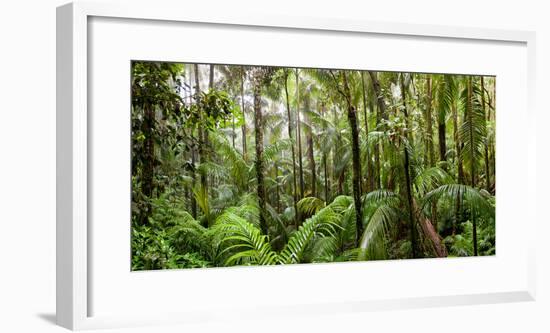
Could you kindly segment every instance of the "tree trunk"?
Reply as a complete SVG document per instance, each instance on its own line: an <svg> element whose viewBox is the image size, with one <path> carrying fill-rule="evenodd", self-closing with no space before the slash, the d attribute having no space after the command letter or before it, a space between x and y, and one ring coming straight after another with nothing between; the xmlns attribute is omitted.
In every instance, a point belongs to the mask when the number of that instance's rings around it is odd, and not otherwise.
<svg viewBox="0 0 550 333"><path fill-rule="evenodd" d="M429 241L430 249L433 254L438 257L447 257L447 251L442 239L434 227L432 222L424 217L420 212L417 206L415 201L413 200L414 211L417 212L417 220L419 221L420 229L422 233L423 237L422 239L426 239Z"/></svg>
<svg viewBox="0 0 550 333"><path fill-rule="evenodd" d="M456 156L457 168L457 183L462 184L464 183L464 175L462 161L461 150L461 146L459 132L458 112L456 102L453 98L452 106L453 126L453 135L455 143Z"/></svg>
<svg viewBox="0 0 550 333"><path fill-rule="evenodd" d="M445 162L446 160L446 125L444 121L438 124L438 133L439 149L440 161Z"/></svg>
<svg viewBox="0 0 550 333"><path fill-rule="evenodd" d="M243 119L243 123L241 127L242 135L242 151L243 159L246 163L247 159L247 143L246 116L245 108L244 91L244 78L245 74L244 67L241 66L241 78L240 76L241 82L240 88L241 98L241 110Z"/></svg>
<svg viewBox="0 0 550 333"><path fill-rule="evenodd" d="M466 108L467 116L469 119L470 125L468 130L470 139L470 142L473 142L474 133L473 124L473 102L472 104L473 94L472 78L471 75L468 79L467 88L467 103ZM475 167L475 147L473 144L469 144L470 149L469 154L470 152L470 178L471 186L476 188Z"/></svg>
<svg viewBox="0 0 550 333"><path fill-rule="evenodd" d="M323 150L323 157L322 157L324 173L324 188L325 200L326 204L328 204L330 200L330 180L329 178L327 161L328 159L328 153L330 153L330 149L327 154L326 146ZM321 105L321 115L324 117L326 114L326 110L325 105L323 102Z"/></svg>
<svg viewBox="0 0 550 333"><path fill-rule="evenodd" d="M198 151L199 158L198 161L199 165L206 163L207 159L205 149L207 137L207 133L200 124L198 127L199 144ZM200 74L198 64L194 64L195 84L196 85L195 92L196 98L198 103L201 97L200 82ZM208 200L208 183L207 176L204 170L199 172L200 176L200 185L204 195ZM207 215L206 222L206 226L209 226L211 222L207 212L203 212ZM202 122L202 112L200 112L200 118Z"/></svg>
<svg viewBox="0 0 550 333"><path fill-rule="evenodd" d="M410 237L412 253L412 258L416 258L418 252L417 248L417 244L416 227L414 219L413 204L411 184L410 169L410 163L408 151L404 146L404 169L406 189L406 193L409 225L410 233Z"/></svg>
<svg viewBox="0 0 550 333"><path fill-rule="evenodd" d="M341 139L338 135L335 144L335 148L331 149L332 153L332 171L331 175L333 178L333 184L336 184L336 195L341 195L343 192L342 187L343 189L343 176L345 169L339 175L338 170L338 162L340 158ZM333 107L332 110L333 121L335 125L339 122L337 108Z"/></svg>
<svg viewBox="0 0 550 333"><path fill-rule="evenodd" d="M404 155L404 169L406 192L407 206L408 214L408 218L410 233L410 237L412 253L412 258L417 258L416 229L414 220L413 203L410 172L410 159L408 151L406 146L403 147ZM409 119L408 112L406 104L406 93L403 75L402 73L401 80L401 90L403 106L403 110L407 129L405 136L408 140L410 127L409 126Z"/></svg>
<svg viewBox="0 0 550 333"><path fill-rule="evenodd" d="M410 119L409 119L407 106L406 99L406 89L404 79L404 73L402 73L400 79L401 93L403 108L404 115L405 117L405 121L406 127L405 136L409 142L410 145L412 145L410 137L411 133L411 128Z"/></svg>
<svg viewBox="0 0 550 333"><path fill-rule="evenodd" d="M370 71L368 71L372 84L374 92L376 96L377 106L377 130L385 130L379 128L382 119L386 119L385 104L384 98L381 89L380 84L377 77L377 73ZM381 177L380 154L380 144L376 142L374 150L375 160L376 173L375 178L375 183L377 189L381 188Z"/></svg>
<svg viewBox="0 0 550 333"><path fill-rule="evenodd" d="M307 154L308 156L310 172L311 172L311 196L314 197L316 196L316 169L314 152L314 148L312 130L313 126L309 118L306 113L305 119L307 122L309 129L306 133ZM306 101L306 106L309 107L309 100Z"/></svg>
<svg viewBox="0 0 550 333"><path fill-rule="evenodd" d="M143 107L144 111L143 132L145 137L144 146L144 150L142 190L143 195L147 198L145 201L145 211L141 219L141 224L144 224L148 222L148 218L151 213L151 201L153 192L154 168L155 155L154 138L153 139L154 132L155 120L154 107L149 103L145 103Z"/></svg>
<svg viewBox="0 0 550 333"><path fill-rule="evenodd" d="M193 190L196 184L196 174L195 170L196 162L196 149L194 139L194 129L191 129L191 134L190 134L192 142L190 150L191 158L191 172L192 184L190 193L191 209L191 213L194 219L197 219L197 204L196 199L193 193ZM192 85L191 74L191 70L189 67L189 87L193 86ZM190 89L189 94L189 108L192 104L192 95Z"/></svg>
<svg viewBox="0 0 550 333"><path fill-rule="evenodd" d="M471 142L473 142L473 128L472 124L473 112L473 106L472 101L473 97L472 76L469 75L467 83L467 113L470 120L470 124L469 133ZM477 235L477 226L475 213L473 208L471 205L470 210L473 229L473 248L474 256L478 256ZM474 150L475 148L473 144L470 144L471 163L470 164L471 182L471 186L475 188L475 164L474 162L475 154Z"/></svg>
<svg viewBox="0 0 550 333"><path fill-rule="evenodd" d="M384 97L382 93L380 84L376 72L368 71L371 78L372 83L374 91L376 95L377 102L380 114L382 119L387 120L386 108L385 103Z"/></svg>
<svg viewBox="0 0 550 333"><path fill-rule="evenodd" d="M328 170L327 165L327 154L325 153L323 153L323 161L324 173L324 177L325 197L325 203L328 204L330 199L329 182Z"/></svg>
<svg viewBox="0 0 550 333"><path fill-rule="evenodd" d="M278 164L275 160L274 165L274 170L275 190L275 205L273 206L278 214L280 211L280 191L278 182L278 178L279 172L278 173L279 166L278 168Z"/></svg>
<svg viewBox="0 0 550 333"><path fill-rule="evenodd" d="M357 116L355 107L351 106L348 109L348 118L351 129L352 143L352 149L353 171L352 178L353 186L354 202L356 214L356 228L357 232L356 237L356 244L359 244L363 231L361 197L361 176L360 153L358 134Z"/></svg>
<svg viewBox="0 0 550 333"><path fill-rule="evenodd" d="M351 130L352 152L353 171L352 176L354 203L356 215L356 244L358 245L362 236L363 230L361 195L361 175L360 152L358 132L358 125L356 109L352 104L351 99L351 95L347 79L347 75L344 71L342 75L344 86L344 92L347 97L348 115L348 119Z"/></svg>
<svg viewBox="0 0 550 333"><path fill-rule="evenodd" d="M485 138L484 152L485 168L486 188L487 192L491 193L491 179L489 159L489 143L487 138ZM488 122L487 116L486 118L485 116L486 112L485 101L485 89L484 78L485 77L481 76L481 103L484 116L485 117L485 121Z"/></svg>
<svg viewBox="0 0 550 333"><path fill-rule="evenodd" d="M438 133L439 153L440 161L445 162L447 161L446 156L447 152L446 135L446 110L441 109L441 101L439 105L440 110L438 110ZM444 82L440 82L438 88L439 89L445 89ZM445 169L446 169L445 163L443 164Z"/></svg>
<svg viewBox="0 0 550 333"><path fill-rule="evenodd" d="M300 187L300 199L304 197L304 183L303 168L302 155L301 132L300 106L299 78L299 73L297 68L296 71L296 123L297 121L296 131L298 150L299 175Z"/></svg>
<svg viewBox="0 0 550 333"><path fill-rule="evenodd" d="M297 181L296 172L295 149L295 143L293 139L292 141L293 135L293 121L290 106L288 87L288 73L286 74L284 83L285 95L287 111L288 123L288 132L289 138L292 142L291 149L293 179L292 188L293 201L294 205L295 216L294 220L296 228L298 228L299 219L298 217L297 200L298 202L297 195Z"/></svg>
<svg viewBox="0 0 550 333"><path fill-rule="evenodd" d="M259 217L261 230L264 235L268 235L268 227L265 219L266 205L266 197L264 179L263 148L263 125L261 105L261 88L262 80L261 69L255 69L253 76L253 92L255 135L255 152L256 150L255 162L257 181L257 193L259 201L260 216Z"/></svg>
<svg viewBox="0 0 550 333"><path fill-rule="evenodd" d="M364 118L365 138L368 139L369 130L368 125L368 119L366 91L365 81L364 74L364 70L359 73L361 74L362 94L362 99ZM371 184L372 184L371 177L372 179L371 171L370 152L367 144L367 149L365 163L366 172L365 178L366 176L366 192L372 191Z"/></svg>
<svg viewBox="0 0 550 333"><path fill-rule="evenodd" d="M199 155L198 162L199 164L207 162L206 161L204 148L205 146L205 136L203 126L199 125L198 128L198 151ZM199 69L198 64L194 64L195 91L196 101L197 99L197 105L200 98L201 93L200 86ZM200 172L200 180L201 186L206 189L207 185L207 181L206 176L204 172ZM200 117L202 122L202 112L200 112ZM200 105L199 106L200 109Z"/></svg>
<svg viewBox="0 0 550 333"><path fill-rule="evenodd" d="M432 110L432 87L431 78L428 74L426 79L427 91L427 101L425 117L426 115L427 136L427 141L429 157L428 166L435 166L435 154L433 141Z"/></svg>
<svg viewBox="0 0 550 333"><path fill-rule="evenodd" d="M344 194L344 189L345 173L345 169L343 169L340 173L338 177L338 183L337 190L337 194L340 195Z"/></svg>
<svg viewBox="0 0 550 333"><path fill-rule="evenodd" d="M191 170L192 184L192 188L193 190L196 184L196 174L195 170L196 158L196 153L194 147L191 152L191 160L192 166ZM197 219L197 204L196 199L192 191L191 192L190 194L191 198L191 213L194 219Z"/></svg>
<svg viewBox="0 0 550 333"><path fill-rule="evenodd" d="M214 87L214 82L215 66L214 64L210 64L209 73L209 90L212 90Z"/></svg>
<svg viewBox="0 0 550 333"><path fill-rule="evenodd" d="M235 117L236 116L232 115L232 147L234 150L236 146L235 145L236 130L235 129Z"/></svg>
<svg viewBox="0 0 550 333"><path fill-rule="evenodd" d="M464 175L462 161L461 150L461 146L459 132L459 127L457 106L457 102L453 96L452 104L451 106L452 110L453 124L453 136L455 144L456 153L457 173L457 184L464 184ZM455 209L455 215L453 220L452 231L452 235L456 235L456 227L459 221L460 223L461 207L461 200L460 196L457 196L456 204Z"/></svg>

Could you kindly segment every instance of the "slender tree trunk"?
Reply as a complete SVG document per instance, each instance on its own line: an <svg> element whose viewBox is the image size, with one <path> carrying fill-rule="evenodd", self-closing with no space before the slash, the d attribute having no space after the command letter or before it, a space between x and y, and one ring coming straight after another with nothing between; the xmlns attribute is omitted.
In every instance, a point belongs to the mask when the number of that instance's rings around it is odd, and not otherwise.
<svg viewBox="0 0 550 333"><path fill-rule="evenodd" d="M194 129L191 129L191 134L190 134L192 142L190 150L191 158L191 171L192 184L190 192L191 212L194 219L197 219L197 204L196 199L193 193L193 189L195 188L196 184L196 174L195 170L196 164L196 142L194 142ZM189 67L189 81L188 83L190 88L192 86L192 82L191 78L192 72ZM192 99L191 89L189 92L189 106L190 108L193 102Z"/></svg>
<svg viewBox="0 0 550 333"><path fill-rule="evenodd" d="M212 90L214 87L214 82L215 66L214 64L210 64L209 71L209 90Z"/></svg>
<svg viewBox="0 0 550 333"><path fill-rule="evenodd" d="M446 137L446 110L439 110L438 115L438 137L440 161L445 162L447 161L446 156L447 152ZM440 82L438 88L443 89L446 87L441 85L446 82ZM446 169L445 163L443 164L445 169Z"/></svg>
<svg viewBox="0 0 550 333"><path fill-rule="evenodd" d="M328 164L327 166L328 154L330 153L330 149L327 154L327 147L324 147L324 149L322 149L323 153L322 159L323 163L324 175L324 188L325 200L326 204L328 204L330 199L330 181L328 171ZM324 105L324 101L321 105L321 114L324 118L327 115L325 103Z"/></svg>
<svg viewBox="0 0 550 333"><path fill-rule="evenodd" d="M348 119L351 127L352 145L353 174L352 175L354 202L356 214L356 244L359 244L363 231L361 197L361 175L360 152L358 135L357 116L355 106L350 106L348 109Z"/></svg>
<svg viewBox="0 0 550 333"><path fill-rule="evenodd" d="M191 160L192 166L191 170L192 184L192 188L193 190L196 185L196 174L195 170L196 160L196 153L195 149L192 149L191 154ZM191 213L194 219L197 219L197 204L196 199L192 191L191 191L190 195L191 199Z"/></svg>
<svg viewBox="0 0 550 333"><path fill-rule="evenodd" d="M472 125L473 121L473 102L472 104L473 96L473 87L472 78L473 77L469 76L467 84L467 116L469 119L470 124L468 132L469 132L470 142L473 142L474 130ZM468 153L470 153L470 182L472 187L476 187L475 168L475 147L473 144L469 144L470 150Z"/></svg>
<svg viewBox="0 0 550 333"><path fill-rule="evenodd" d="M340 154L341 140L339 136L338 136L335 143L335 147L332 150L332 175L333 179L332 183L336 185L336 195L341 195L343 192L342 187L344 170L339 175L338 170L338 162L340 159ZM339 122L337 108L332 108L333 115L333 121L336 125Z"/></svg>
<svg viewBox="0 0 550 333"><path fill-rule="evenodd" d="M240 78L241 82L240 88L241 100L241 108L243 120L243 123L241 127L242 135L242 151L243 159L246 163L247 159L247 143L246 116L245 108L244 91L244 78L245 74L244 67L241 66L241 74Z"/></svg>
<svg viewBox="0 0 550 333"><path fill-rule="evenodd" d="M311 196L315 197L316 195L316 184L317 180L316 169L314 154L314 150L313 139L311 133L307 136L308 153L309 165L311 172Z"/></svg>
<svg viewBox="0 0 550 333"><path fill-rule="evenodd" d="M309 118L306 113L305 119L307 122L309 129L306 133L307 154L308 156L310 172L311 172L311 196L314 197L316 196L316 169L314 153L314 148L312 130L313 132L313 126ZM305 104L309 109L309 98Z"/></svg>
<svg viewBox="0 0 550 333"><path fill-rule="evenodd" d="M418 254L417 246L416 225L414 219L413 203L412 194L411 184L410 169L410 164L408 151L404 146L404 170L406 186L406 190L407 204L409 225L410 233L410 237L412 253L412 258L416 258Z"/></svg>
<svg viewBox="0 0 550 333"><path fill-rule="evenodd" d="M409 142L409 144L413 144L410 141L411 130L411 126L409 117L408 116L408 112L406 100L406 89L404 79L404 74L402 73L400 78L401 94L403 107L403 111L405 116L405 121L406 127L405 136Z"/></svg>
<svg viewBox="0 0 550 333"><path fill-rule="evenodd" d="M211 64L210 63L209 72L209 91L212 91L214 88L214 83L215 65ZM206 147L205 153L205 157L208 161L209 157L209 150L210 146L209 137L209 131L205 129L204 134L204 143ZM225 124L225 116L224 118L224 126ZM208 191L205 192L208 193Z"/></svg>
<svg viewBox="0 0 550 333"><path fill-rule="evenodd" d="M356 215L356 244L358 245L362 236L363 230L361 195L361 173L360 152L358 132L358 125L356 108L352 104L350 91L347 78L347 75L344 71L342 74L344 86L344 92L347 97L348 115L348 119L351 130L352 152L353 171L352 174L352 183L354 198L354 203Z"/></svg>
<svg viewBox="0 0 550 333"><path fill-rule="evenodd" d="M255 149L256 153L255 162L257 181L257 193L259 201L260 216L259 217L260 227L264 235L268 235L268 227L265 219L266 205L266 196L264 180L263 145L263 125L261 105L261 88L262 78L261 69L255 68L253 76L254 123L255 125Z"/></svg>
<svg viewBox="0 0 550 333"><path fill-rule="evenodd" d="M154 174L154 166L155 154L154 139L153 137L154 133L155 119L154 108L150 103L146 102L143 107L144 111L143 132L145 137L144 146L144 150L142 190L143 195L146 196L144 213L140 220L141 220L141 224L146 224L151 213L151 204L150 200L152 199L154 183L153 184Z"/></svg>
<svg viewBox="0 0 550 333"><path fill-rule="evenodd" d="M276 184L275 185L275 203L274 207L275 207L277 213L281 212L280 211L280 191L278 183L278 179L279 171L278 172L279 167L277 162L275 160L274 165L274 179Z"/></svg>
<svg viewBox="0 0 550 333"><path fill-rule="evenodd" d="M288 127L288 134L289 138L292 142L291 147L292 169L293 175L292 191L293 199L294 206L295 216L294 220L296 228L298 228L299 219L298 215L297 202L298 201L297 196L297 179L296 172L295 149L295 143L293 139L293 122L292 115L290 107L289 93L288 88L288 72L285 77L284 84L286 104L287 109Z"/></svg>
<svg viewBox="0 0 550 333"><path fill-rule="evenodd" d="M379 127L382 119L387 120L387 117L385 109L386 108L384 98L381 89L380 84L378 80L376 72L368 71L372 84L374 92L376 96L377 106L377 127ZM380 155L380 145L381 144L377 143L374 150L376 171L376 176L375 182L377 188L381 188L381 178ZM384 128L380 129L384 131Z"/></svg>
<svg viewBox="0 0 550 333"><path fill-rule="evenodd" d="M463 171L461 146L459 132L458 112L456 102L453 98L452 106L453 126L453 135L455 143L456 156L457 170L457 183L462 184L464 183L464 173Z"/></svg>
<svg viewBox="0 0 550 333"><path fill-rule="evenodd" d="M368 124L368 119L366 91L365 81L364 74L364 70L359 73L361 74L362 94L362 99L364 118L365 136L368 140L369 131ZM368 192L372 191L371 183L372 184L371 177L372 179L371 170L371 165L370 158L371 160L370 151L367 144L367 149L365 162L366 174L366 191Z"/></svg>
<svg viewBox="0 0 550 333"><path fill-rule="evenodd" d="M412 253L412 257L415 258L417 257L416 230L416 226L414 220L413 201L411 184L410 167L410 159L408 151L406 146L403 147L404 157L404 170L407 202L408 218L410 233L410 237ZM409 140L410 122L406 102L406 93L403 74L401 76L401 90L403 106L403 109L407 130L405 133L405 137Z"/></svg>
<svg viewBox="0 0 550 333"><path fill-rule="evenodd" d="M199 138L198 143L198 163L200 164L206 162L205 153L204 146L205 148L205 136L204 132L203 127L199 125L198 128L198 134ZM198 103L201 94L200 85L199 69L198 64L194 64L195 91L195 95ZM206 188L207 182L206 176L204 172L200 172L200 182L202 187ZM200 117L202 121L202 111Z"/></svg>
<svg viewBox="0 0 550 333"><path fill-rule="evenodd" d="M235 129L235 117L236 116L232 115L232 147L234 150L236 146L235 145L236 130Z"/></svg>
<svg viewBox="0 0 550 333"><path fill-rule="evenodd" d="M428 73L427 80L427 110L426 117L427 115L428 135L428 142L430 151L429 152L430 166L435 166L436 162L434 145L433 138L433 128L432 123L433 119L432 115L433 101L433 87L431 77ZM442 124L438 120L439 140L440 148L440 152L442 160L445 158L445 148L441 153L441 144L445 145L445 125L443 119ZM436 233L438 229L437 222L437 203L434 201L432 201L431 206L431 221L433 225ZM443 131L441 133L441 125Z"/></svg>
<svg viewBox="0 0 550 333"><path fill-rule="evenodd" d="M445 138L446 132L446 126L445 122L442 122L438 124L438 129L439 149L440 161L445 162L446 162L446 136Z"/></svg>
<svg viewBox="0 0 550 333"><path fill-rule="evenodd" d="M329 179L327 163L327 154L325 153L323 153L323 157L324 177L325 196L325 200L326 204L328 204L330 199L329 182Z"/></svg>
<svg viewBox="0 0 550 333"><path fill-rule="evenodd" d="M461 197L458 193L457 195L455 209L455 215L453 219L452 230L452 235L454 236L456 233L456 228L461 219Z"/></svg>
<svg viewBox="0 0 550 333"><path fill-rule="evenodd" d="M473 142L473 128L472 124L473 112L473 105L472 101L473 97L472 76L469 76L467 83L467 114L470 119L470 123L469 134L471 142ZM477 235L477 227L476 218L473 206L470 207L473 230L473 248L474 256L478 256ZM470 164L471 182L471 186L475 188L475 164L474 162L475 154L474 150L475 148L473 144L470 144L471 163Z"/></svg>
<svg viewBox="0 0 550 333"><path fill-rule="evenodd" d="M345 169L341 171L338 177L338 184L337 189L338 195L340 195L344 194L344 189L345 173Z"/></svg>
<svg viewBox="0 0 550 333"><path fill-rule="evenodd" d="M464 184L464 175L462 161L461 150L461 146L459 134L458 115L456 101L453 97L452 105L453 129L453 136L455 143L456 154L457 172L457 184ZM461 209L461 198L457 195L456 205L455 210L455 215L453 220L452 231L452 235L456 235L456 227L459 221L460 223Z"/></svg>
<svg viewBox="0 0 550 333"><path fill-rule="evenodd" d="M432 110L432 87L431 78L428 74L426 79L427 89L427 97L426 114L425 112L426 117L427 135L427 141L429 157L429 166L435 166L435 154L433 141Z"/></svg>
<svg viewBox="0 0 550 333"><path fill-rule="evenodd" d="M384 97L382 93L380 83L378 79L377 74L376 72L368 71L371 78L372 83L375 94L376 94L379 111L382 119L387 120L386 107Z"/></svg>
<svg viewBox="0 0 550 333"><path fill-rule="evenodd" d="M208 134L206 130L203 130L202 126L198 126L199 145L198 149L199 155L198 164L203 164L208 161L206 147L208 143ZM206 172L203 169L200 173L200 179L201 189L204 196L207 201L208 199L208 180ZM195 83L196 87L195 89L197 101L197 104L200 99L201 94L200 85L200 74L198 64L194 64ZM209 212L205 212L206 218L206 226L209 226L211 223ZM202 121L202 111L200 117Z"/></svg>
<svg viewBox="0 0 550 333"><path fill-rule="evenodd" d="M301 132L300 106L299 78L299 73L297 68L296 71L296 123L297 121L296 131L298 150L299 177L300 185L300 199L304 197L304 183L303 168L302 155Z"/></svg>
<svg viewBox="0 0 550 333"><path fill-rule="evenodd" d="M489 141L486 137L485 139L484 152L485 168L486 188L487 192L491 193L491 179L489 159ZM485 77L481 76L481 104L486 123L488 122L488 120L486 116L485 97L485 89L484 78Z"/></svg>

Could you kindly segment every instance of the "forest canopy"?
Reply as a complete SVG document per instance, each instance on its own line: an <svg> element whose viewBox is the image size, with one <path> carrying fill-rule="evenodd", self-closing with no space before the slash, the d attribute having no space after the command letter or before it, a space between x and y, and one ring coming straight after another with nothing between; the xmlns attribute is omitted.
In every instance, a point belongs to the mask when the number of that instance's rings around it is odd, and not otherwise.
<svg viewBox="0 0 550 333"><path fill-rule="evenodd" d="M131 245L133 270L311 263L462 256L495 255L495 78L487 76L254 66L133 61L131 66L132 180Z"/></svg>

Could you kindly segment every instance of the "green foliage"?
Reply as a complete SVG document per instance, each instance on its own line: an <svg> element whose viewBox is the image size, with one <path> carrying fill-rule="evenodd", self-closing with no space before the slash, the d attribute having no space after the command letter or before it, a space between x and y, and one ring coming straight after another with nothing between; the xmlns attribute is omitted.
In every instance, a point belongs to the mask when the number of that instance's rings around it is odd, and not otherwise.
<svg viewBox="0 0 550 333"><path fill-rule="evenodd" d="M132 232L132 270L144 270L180 268L208 267L212 264L208 261L209 245L205 235L206 230L176 203L170 203L165 196L154 201L152 216L149 220L149 224L144 226L133 223Z"/></svg>
<svg viewBox="0 0 550 333"><path fill-rule="evenodd" d="M211 90L207 92L201 92L200 95L196 96L196 103L194 104L188 109L186 114L188 123L195 127L198 126L202 127L208 131L212 131L215 130L222 120L227 119L234 113L239 113L230 97L223 91Z"/></svg>
<svg viewBox="0 0 550 333"><path fill-rule="evenodd" d="M338 223L340 215L333 211L331 207L329 206L322 209L313 216L305 221L291 237L285 246L280 255L279 261L284 264L300 263L307 249L316 238L323 237L334 237L339 227Z"/></svg>
<svg viewBox="0 0 550 333"><path fill-rule="evenodd" d="M224 257L223 262L225 266L231 266L239 264L244 265L271 265L277 263L277 256L271 249L266 235L262 235L258 228L233 212L227 211L218 217L212 230L220 240L219 245L222 249L218 256Z"/></svg>
<svg viewBox="0 0 550 333"><path fill-rule="evenodd" d="M296 204L301 215L302 216L311 216L318 212L321 209L325 207L325 202L315 197L307 197L302 199Z"/></svg>

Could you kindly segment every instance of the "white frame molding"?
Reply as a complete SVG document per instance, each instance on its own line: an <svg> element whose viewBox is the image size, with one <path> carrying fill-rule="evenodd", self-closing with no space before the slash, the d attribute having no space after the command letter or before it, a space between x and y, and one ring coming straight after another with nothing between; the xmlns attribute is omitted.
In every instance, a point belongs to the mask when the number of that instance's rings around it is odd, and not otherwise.
<svg viewBox="0 0 550 333"><path fill-rule="evenodd" d="M208 13L187 11L184 3L171 2L167 4L151 3L114 4L79 2L57 7L57 116L56 120L57 176L56 220L57 254L56 270L57 324L73 330L94 328L176 322L197 322L208 318L182 318L176 315L160 316L154 320L136 322L134 318L108 318L88 317L88 288L87 273L88 251L87 199L88 195L87 148L88 143L87 122L87 73L88 69L87 50L88 37L87 24L89 17L106 17L238 25L254 27L275 27L412 36L437 37L526 43L528 55L528 103L529 125L534 134L535 124L535 32L392 23L372 22L326 18L283 16L240 16L234 13ZM533 244L529 250L528 280L528 290L503 293L417 298L386 301L375 301L328 305L315 305L306 309L289 308L279 309L277 313L310 314L437 306L446 305L461 305L533 300L535 296L535 249ZM529 162L529 195L535 197L535 134L528 136L528 146L533 150ZM534 227L535 221L525 221ZM223 313L212 317L223 318Z"/></svg>

